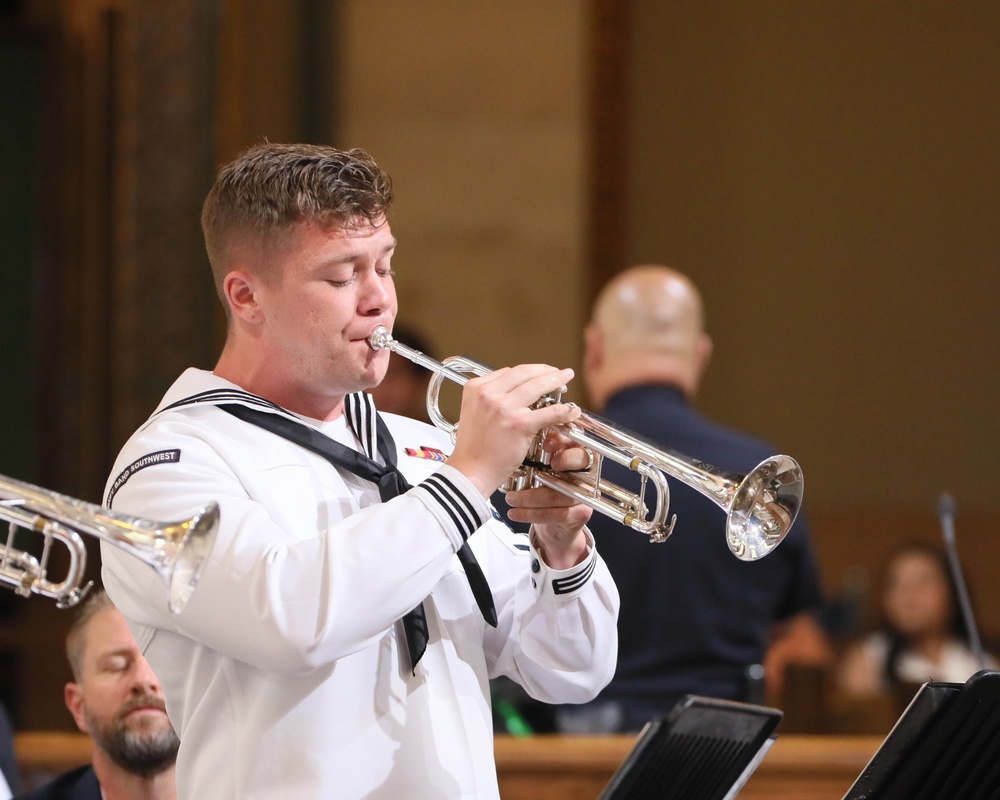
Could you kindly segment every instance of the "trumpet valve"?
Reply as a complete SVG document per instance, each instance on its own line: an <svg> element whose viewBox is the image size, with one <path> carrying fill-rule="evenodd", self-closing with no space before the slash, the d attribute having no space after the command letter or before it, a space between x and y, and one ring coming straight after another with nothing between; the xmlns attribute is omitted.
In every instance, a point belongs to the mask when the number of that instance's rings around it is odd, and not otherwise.
<svg viewBox="0 0 1000 800"><path fill-rule="evenodd" d="M507 479L499 488L501 492L505 493L513 491L519 491L529 487L529 477L525 469L520 468L513 473Z"/></svg>
<svg viewBox="0 0 1000 800"><path fill-rule="evenodd" d="M16 580L11 583L15 593L23 597L28 597L32 594L37 583L44 578L44 571L40 562L32 555L23 551L16 551L12 558L5 556L3 564L7 575L16 576Z"/></svg>

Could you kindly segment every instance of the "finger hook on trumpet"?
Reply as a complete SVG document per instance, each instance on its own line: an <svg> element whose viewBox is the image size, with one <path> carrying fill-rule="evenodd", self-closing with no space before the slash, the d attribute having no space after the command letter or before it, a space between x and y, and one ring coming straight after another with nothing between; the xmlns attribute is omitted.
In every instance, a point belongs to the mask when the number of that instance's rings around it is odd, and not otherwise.
<svg viewBox="0 0 1000 800"><path fill-rule="evenodd" d="M793 525L801 504L803 485L802 472L796 461L787 455L771 456L746 475L725 471L654 443L594 415L583 413L576 421L552 428L592 454L594 463L584 473L556 472L549 469L540 444L543 433L539 434L525 460L501 488L508 490L544 485L585 504L660 543L672 533L676 517L668 521L669 489L667 475L699 491L727 512L726 541L731 552L741 560L752 561L767 555L780 543ZM436 426L455 437L457 424L449 422L440 412L438 398L441 385L445 378L463 385L470 379L468 373L482 375L491 371L489 367L464 357L452 357L440 362L392 338L387 328L378 325L369 336L369 345L375 350L388 349L435 373L427 390L427 413ZM640 490L633 493L602 478L601 473L605 459L621 464L640 475ZM540 403L560 402L561 392L541 398ZM647 488L655 489L647 500Z"/></svg>

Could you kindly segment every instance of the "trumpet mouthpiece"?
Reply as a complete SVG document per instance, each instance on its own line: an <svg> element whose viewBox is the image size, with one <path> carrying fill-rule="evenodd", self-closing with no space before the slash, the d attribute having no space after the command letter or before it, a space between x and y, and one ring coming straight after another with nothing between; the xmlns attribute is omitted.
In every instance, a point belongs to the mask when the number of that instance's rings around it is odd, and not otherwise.
<svg viewBox="0 0 1000 800"><path fill-rule="evenodd" d="M393 340L391 334L385 326L379 325L371 333L368 338L369 345L373 350L378 351L388 348Z"/></svg>

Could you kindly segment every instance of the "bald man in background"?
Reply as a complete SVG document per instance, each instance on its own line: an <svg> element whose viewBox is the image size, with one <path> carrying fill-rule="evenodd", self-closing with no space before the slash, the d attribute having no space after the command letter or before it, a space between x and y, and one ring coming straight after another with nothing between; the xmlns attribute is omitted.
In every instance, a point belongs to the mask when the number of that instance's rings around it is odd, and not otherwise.
<svg viewBox="0 0 1000 800"><path fill-rule="evenodd" d="M558 727L567 732L637 731L650 719L667 713L687 693L741 701L763 702L758 677L763 666L771 699L780 691L781 664L788 660L825 664L830 657L829 644L815 616L822 602L818 572L805 520L801 516L779 548L758 562L743 562L731 555L725 539L726 512L693 489L671 478L670 511L678 516L674 532L666 542L655 544L602 515L592 517L590 526L621 593L619 662L615 678L594 702L582 707L561 707L557 713ZM698 290L686 276L669 267L649 265L630 268L612 279L599 294L585 336L584 376L593 409L613 423L681 453L742 475L778 451L768 444L708 420L692 406L713 346L704 330L702 302ZM633 475L614 464L605 464L604 477L626 486L634 486Z"/></svg>

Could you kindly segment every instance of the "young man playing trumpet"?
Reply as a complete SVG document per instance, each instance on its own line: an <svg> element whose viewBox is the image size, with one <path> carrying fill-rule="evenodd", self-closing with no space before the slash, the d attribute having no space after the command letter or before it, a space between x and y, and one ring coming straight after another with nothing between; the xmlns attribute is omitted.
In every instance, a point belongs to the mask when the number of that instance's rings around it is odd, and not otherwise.
<svg viewBox="0 0 1000 800"><path fill-rule="evenodd" d="M390 353L372 350L367 338L379 324L391 328L396 312L392 262L396 243L386 217L392 198L390 180L366 153L321 147L266 144L253 148L221 170L203 208L203 227L217 288L229 315L228 337L214 371L187 370L124 448L109 481L108 505L125 512L163 519L213 500L221 504L221 530L198 589L182 615L169 614L166 593L135 561L104 547L104 581L163 683L169 713L182 738L177 770L179 796L187 798L497 798L488 679L506 674L544 702L585 702L605 686L615 669L617 591L585 527L591 510L547 489L530 489L510 497L513 518L532 524L530 540L496 521L487 499L520 462L536 432L579 415L575 405L528 406L572 378L571 370L524 364L471 380L464 388L457 443L422 422L376 413L367 390L382 380ZM553 438L552 462L558 470L585 467L588 454Z"/></svg>

